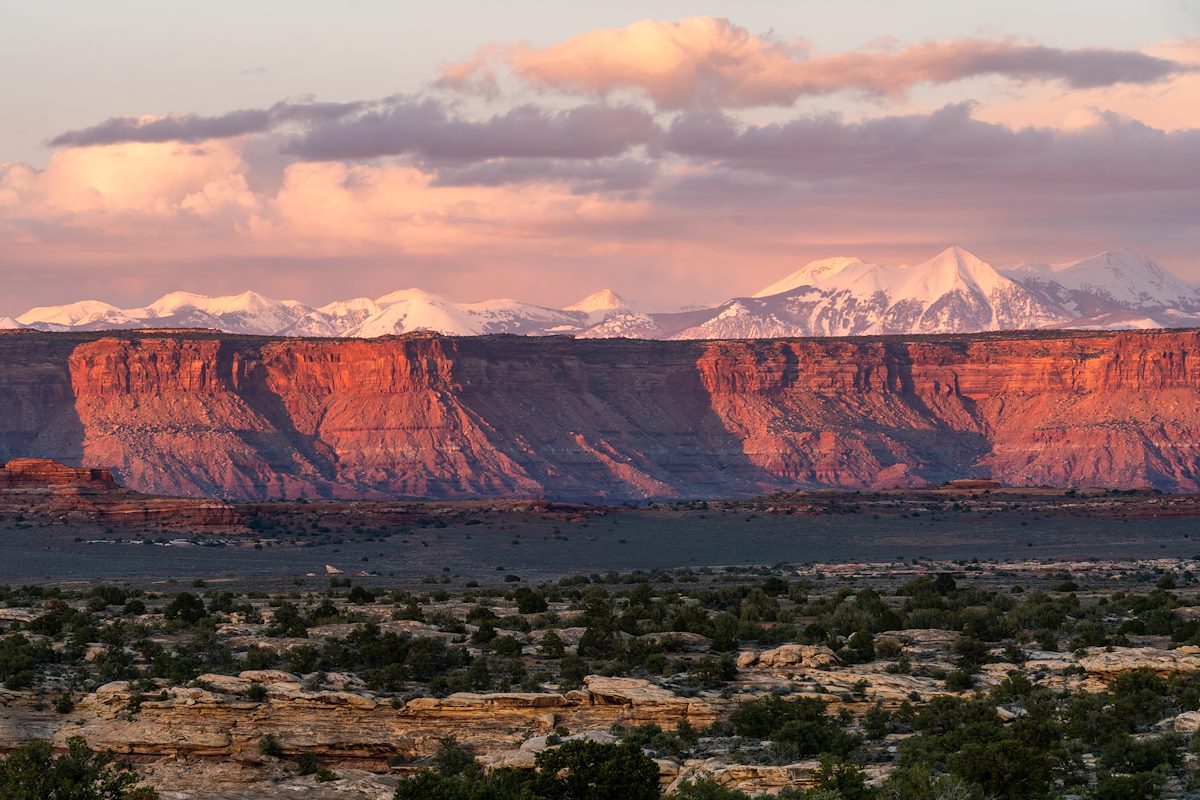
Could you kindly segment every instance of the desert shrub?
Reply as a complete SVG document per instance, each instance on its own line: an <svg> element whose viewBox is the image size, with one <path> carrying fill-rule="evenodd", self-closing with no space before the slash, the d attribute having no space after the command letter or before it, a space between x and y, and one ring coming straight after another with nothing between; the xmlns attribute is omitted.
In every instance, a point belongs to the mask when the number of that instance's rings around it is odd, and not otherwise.
<svg viewBox="0 0 1200 800"><path fill-rule="evenodd" d="M431 771L403 779L394 793L395 800L519 800L535 798L539 800L656 800L660 797L657 765L636 746L629 744L603 744L587 741L573 741L538 754L535 771L496 770L486 773L476 771L445 774L441 771Z"/></svg>
<svg viewBox="0 0 1200 800"><path fill-rule="evenodd" d="M742 703L730 714L730 720L738 735L770 740L774 754L784 758L797 758L826 753L849 755L860 743L860 738L844 730L826 714L826 703L814 698L782 699L775 696Z"/></svg>
<svg viewBox="0 0 1200 800"><path fill-rule="evenodd" d="M36 669L39 663L53 660L55 654L48 647L31 643L28 638L19 634L0 639L0 679L7 689L15 689L28 688L33 682Z"/></svg>
<svg viewBox="0 0 1200 800"><path fill-rule="evenodd" d="M158 796L154 789L138 786L139 778L130 768L116 763L112 754L95 754L81 737L69 738L67 753L56 757L49 743L37 740L21 745L0 760L0 800L50 800L58 798L65 800L157 800Z"/></svg>

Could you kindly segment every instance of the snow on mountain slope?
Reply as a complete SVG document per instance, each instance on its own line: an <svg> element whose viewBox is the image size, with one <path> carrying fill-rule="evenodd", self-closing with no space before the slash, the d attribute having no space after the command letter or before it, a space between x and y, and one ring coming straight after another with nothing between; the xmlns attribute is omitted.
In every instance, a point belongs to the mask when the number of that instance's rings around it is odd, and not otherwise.
<svg viewBox="0 0 1200 800"><path fill-rule="evenodd" d="M1078 261L1055 265L1026 265L1004 270L1008 277L1056 302L1075 315L1093 316L1121 309L1159 309L1174 308L1189 312L1200 312L1200 287L1185 282L1154 261L1127 251L1116 250L1106 252Z"/></svg>
<svg viewBox="0 0 1200 800"><path fill-rule="evenodd" d="M804 286L816 286L829 285L839 273L858 265L870 267L875 265L867 265L856 257L835 257L811 262L799 270L760 290L752 296L756 298L772 296L788 292Z"/></svg>
<svg viewBox="0 0 1200 800"><path fill-rule="evenodd" d="M416 288L389 294L375 301L382 309L345 333L349 336L371 337L423 330L434 331L456 335L478 335L491 333L544 334L553 329L579 330L586 322L587 316L584 312L552 309L508 299L503 299L473 303L454 303Z"/></svg>
<svg viewBox="0 0 1200 800"><path fill-rule="evenodd" d="M98 324L122 325L132 323L132 317L126 312L107 303L93 300L86 300L59 306L35 307L16 318L19 323L31 326L39 323L51 329L60 330L75 328L85 328Z"/></svg>
<svg viewBox="0 0 1200 800"><path fill-rule="evenodd" d="M295 301L275 301L253 291L247 291L237 295L211 297L185 292L174 292L164 296L143 309L132 310L131 315L148 324L152 321L156 326L171 327L211 327L230 332L260 335L270 335L291 326L313 309Z"/></svg>
<svg viewBox="0 0 1200 800"><path fill-rule="evenodd" d="M350 330L360 325L382 310L377 301L367 298L355 298L350 300L334 302L310 311L290 326L280 331L282 335L301 336L330 337L344 336Z"/></svg>
<svg viewBox="0 0 1200 800"><path fill-rule="evenodd" d="M748 297L738 297L716 307L648 313L606 288L560 310L508 299L468 303L454 302L416 288L395 292L373 299L361 297L314 308L294 300L277 301L254 292L216 297L175 291L142 308L123 309L95 300L30 309L15 320L0 317L0 327L29 327L53 331L151 327L206 327L242 334L371 337L425 330L461 336L500 333L528 335L569 334L585 337L622 337L652 339L731 338L970 332L1006 329L1200 327L1200 288L1181 280L1155 262L1125 251L1113 251L1069 264L1024 266L998 270L962 248L951 246L930 260L911 266L886 266L847 256L814 261Z"/></svg>
<svg viewBox="0 0 1200 800"><path fill-rule="evenodd" d="M908 333L970 332L1008 328L1035 328L1066 321L1068 315L962 248L950 247L928 261L912 266L888 267L851 258L828 259L812 263L749 298L738 298L716 309L709 319L675 334L672 338L754 338L768 336L803 336Z"/></svg>
<svg viewBox="0 0 1200 800"><path fill-rule="evenodd" d="M10 317L0 317L0 330L13 329L19 329L24 327L14 319Z"/></svg>
<svg viewBox="0 0 1200 800"><path fill-rule="evenodd" d="M962 248L952 246L931 260L910 269L914 271L914 282L897 290L899 297L926 304L917 324L918 331L931 333L971 330L1025 329L1045 327L1066 321L1070 317L1055 304L1047 302Z"/></svg>
<svg viewBox="0 0 1200 800"><path fill-rule="evenodd" d="M265 335L276 333L309 311L308 307L293 301L275 301L249 291L235 296L211 297L185 292L172 292L142 308L120 309L100 301L83 301L63 306L34 308L19 317L18 321L27 326L47 330L100 330L139 327L158 327L215 328L229 332Z"/></svg>
<svg viewBox="0 0 1200 800"><path fill-rule="evenodd" d="M564 307L564 311L578 311L590 314L601 312L608 312L630 308L630 304L622 297L610 289L605 288L592 293L575 303Z"/></svg>

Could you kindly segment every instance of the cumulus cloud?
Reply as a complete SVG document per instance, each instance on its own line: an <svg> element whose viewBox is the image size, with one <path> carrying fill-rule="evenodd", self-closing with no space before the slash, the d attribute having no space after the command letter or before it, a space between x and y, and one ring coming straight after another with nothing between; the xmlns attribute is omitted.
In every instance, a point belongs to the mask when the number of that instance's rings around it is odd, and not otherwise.
<svg viewBox="0 0 1200 800"><path fill-rule="evenodd" d="M444 76L453 85L488 83L506 68L537 86L598 94L632 89L655 101L584 98L574 107L522 105L468 112L443 96L400 96L350 103L289 102L217 115L117 118L57 136L46 168L0 162L0 263L5 264L7 315L63 298L56 285L135 292L140 303L167 289L238 292L249 282L236 264L261 270L256 288L319 302L351 292L375 294L409 284L467 299L509 293L552 304L597 275L643 299L680 303L721 297L771 281L807 259L847 253L891 263L925 257L951 241L965 242L1001 264L1027 258L1066 259L1116 245L1139 250L1200 279L1195 244L1200 213L1200 131L1188 100L1196 95L1200 55L1195 42L1180 42L1152 53L1062 50L1014 42L942 42L831 55L813 54L805 43L751 35L723 20L700 19L595 32L550 48L494 47ZM1019 93L1073 114L1071 126L962 102L919 113L884 113L874 103L857 106L878 117L738 112L737 107L785 105L805 95L850 90L893 96L912 86L986 74L1043 82ZM1158 117L1099 111L1096 107L1153 111Z"/></svg>
<svg viewBox="0 0 1200 800"><path fill-rule="evenodd" d="M487 45L466 61L444 69L439 85L495 92L500 67L531 85L563 91L603 94L627 89L646 94L661 109L728 108L790 105L803 97L851 91L896 96L921 83L940 84L989 74L1022 81L1057 81L1077 89L1126 83L1145 84L1160 81L1178 73L1196 70L1194 66L1136 51L1099 48L1063 49L1009 39L996 40L966 39L919 43L900 48L863 50L830 54L813 53L805 42L756 35L724 18L700 17L674 22L646 20L622 28L594 30L548 47Z"/></svg>

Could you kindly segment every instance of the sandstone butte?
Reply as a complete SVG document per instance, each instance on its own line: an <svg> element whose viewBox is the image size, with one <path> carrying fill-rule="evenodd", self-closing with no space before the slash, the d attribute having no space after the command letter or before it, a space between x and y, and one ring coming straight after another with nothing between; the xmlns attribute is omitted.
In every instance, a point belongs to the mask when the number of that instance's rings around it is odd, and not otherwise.
<svg viewBox="0 0 1200 800"><path fill-rule="evenodd" d="M728 341L644 341L502 336L461 338L421 335L362 340L275 339L204 332L0 333L0 461L23 457L51 458L72 465L109 468L122 485L157 495L252 499L513 496L584 500L745 496L807 487L890 488L977 477L1009 485L1098 486L1196 492L1200 485L1200 331L1018 332L968 335Z"/></svg>

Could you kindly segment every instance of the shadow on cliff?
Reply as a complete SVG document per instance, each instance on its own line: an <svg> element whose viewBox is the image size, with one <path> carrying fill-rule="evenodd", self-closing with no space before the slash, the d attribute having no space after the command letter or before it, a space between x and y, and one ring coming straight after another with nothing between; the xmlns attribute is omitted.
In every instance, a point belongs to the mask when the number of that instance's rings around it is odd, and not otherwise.
<svg viewBox="0 0 1200 800"><path fill-rule="evenodd" d="M243 429L236 432L249 448L266 462L279 486L278 476L290 476L298 483L311 487L314 492L323 497L332 496L331 483L336 480L336 468L330 448L314 436L306 434L297 429L283 400L270 386L267 380L267 371L257 350L223 338L217 352L218 377L270 428L264 431ZM286 500L268 487L263 487L264 497Z"/></svg>
<svg viewBox="0 0 1200 800"><path fill-rule="evenodd" d="M698 371L706 372L714 411L760 467L754 479L763 491L793 490L806 487L862 488L916 478L933 483L977 473L976 462L991 450L971 400L958 393L952 367L936 375L945 383L914 375L912 352L902 343L863 343L807 342L800 348L785 340L711 343Z"/></svg>
<svg viewBox="0 0 1200 800"><path fill-rule="evenodd" d="M759 494L778 482L746 456L743 438L728 429L714 407L697 365L704 349L704 342L640 342L625 340L539 339L460 339L453 378L462 388L462 404L486 424L491 444L542 485L548 499L599 501L747 496Z"/></svg>
<svg viewBox="0 0 1200 800"><path fill-rule="evenodd" d="M69 365L71 354L79 343L75 340L16 335L0 336L0 432L0 462L17 457L49 458L74 466L81 466L84 454L84 426L77 409Z"/></svg>
<svg viewBox="0 0 1200 800"><path fill-rule="evenodd" d="M888 390L898 403L914 412L925 421L928 427L876 424L875 429L885 434L890 440L901 443L910 449L908 463L920 477L932 483L938 483L957 478L980 476L988 471L977 466L992 450L992 444L984 432L984 425L975 407L975 401L958 392L957 381L948 388L919 385L914 377L912 353L908 342L889 342L884 345L884 361ZM942 400L936 408L926 399L938 397ZM955 347L952 351L962 356L961 347Z"/></svg>

